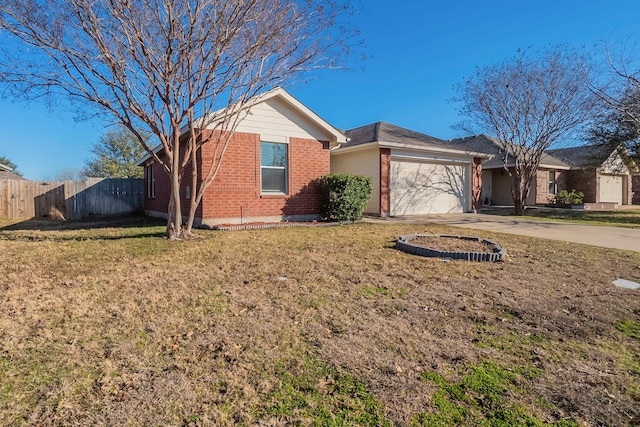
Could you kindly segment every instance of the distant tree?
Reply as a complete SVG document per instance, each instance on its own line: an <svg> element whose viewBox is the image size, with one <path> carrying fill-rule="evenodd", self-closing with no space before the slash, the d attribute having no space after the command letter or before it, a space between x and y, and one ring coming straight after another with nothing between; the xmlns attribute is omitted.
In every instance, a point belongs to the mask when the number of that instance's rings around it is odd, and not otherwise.
<svg viewBox="0 0 640 427"><path fill-rule="evenodd" d="M590 81L590 86L604 106L604 111L599 116L590 132L590 141L595 144L608 144L614 147L624 144L635 161L640 161L640 64L628 53L636 50L634 45L629 49L626 45L616 48L606 44L605 49L605 58L604 65Z"/></svg>
<svg viewBox="0 0 640 427"><path fill-rule="evenodd" d="M346 58L353 53L356 28L347 20L353 10L349 0L80 0L0 0L0 34L3 38L0 53L0 81L4 83L7 95L24 99L70 99L82 115L100 114L130 130L151 157L169 176L170 196L166 234L171 239L190 238L195 213L204 193L216 177L238 123L251 107L257 94L278 86L290 85L303 74L320 69L342 68ZM194 184L187 222L183 225L180 188L185 172ZM197 168L202 144L208 144L214 160L210 165ZM162 157L147 144L145 131L151 133L162 146Z"/></svg>
<svg viewBox="0 0 640 427"><path fill-rule="evenodd" d="M82 181L86 178L82 171L78 169L70 168L65 168L58 172L52 181Z"/></svg>
<svg viewBox="0 0 640 427"><path fill-rule="evenodd" d="M121 126L114 130L110 130L100 137L99 141L94 144L91 150L95 157L88 161L83 171L84 176L88 177L111 178L144 178L144 169L136 165L145 156L146 152L134 134L125 127ZM148 136L144 139L148 140Z"/></svg>
<svg viewBox="0 0 640 427"><path fill-rule="evenodd" d="M13 173L19 176L23 176L22 173L17 170L17 165L11 161L11 160L4 156L0 156L0 164L2 164L12 169L12 173Z"/></svg>
<svg viewBox="0 0 640 427"><path fill-rule="evenodd" d="M599 115L594 124L588 133L590 142L595 145L607 145L612 150L621 145L625 146L633 160L640 165L640 122L634 119L635 116L640 117L640 93L635 92L624 95L619 102L623 109L609 107L603 114Z"/></svg>
<svg viewBox="0 0 640 427"><path fill-rule="evenodd" d="M532 182L537 173L543 152L551 147L556 146L574 134L593 117L595 104L593 95L588 89L586 78L589 68L586 59L576 51L563 46L558 46L540 51L522 51L505 62L478 68L473 76L457 86L458 100L462 105L458 112L467 119L458 126L474 134L477 130L495 136L501 145L501 157L504 162L505 171L511 176L511 189L516 215L522 215Z"/></svg>

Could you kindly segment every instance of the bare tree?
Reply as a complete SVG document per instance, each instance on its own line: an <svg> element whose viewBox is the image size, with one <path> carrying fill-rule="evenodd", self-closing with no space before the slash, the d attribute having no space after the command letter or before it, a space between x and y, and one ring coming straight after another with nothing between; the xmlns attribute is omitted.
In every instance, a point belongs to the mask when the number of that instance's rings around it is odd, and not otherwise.
<svg viewBox="0 0 640 427"><path fill-rule="evenodd" d="M167 229L168 237L177 239L190 236L196 208L204 192L214 179L237 123L258 93L276 86L290 84L294 78L304 72L341 66L348 55L354 29L343 21L352 12L347 0L48 0L0 0L0 78L9 95L30 99L44 97L55 101L61 96L69 98L79 106L84 115L101 114L129 129L148 153L170 175L171 189ZM191 201L189 220L183 225L179 193L180 183L186 170L190 171L192 182L199 187ZM215 144L215 162L199 177L197 164L201 144ZM145 138L147 131L161 144L162 156L150 146Z"/></svg>
<svg viewBox="0 0 640 427"><path fill-rule="evenodd" d="M505 168L512 180L511 189L516 215L522 215L531 184L536 176L544 151L565 141L592 118L595 103L586 83L588 72L587 61L579 53L564 46L560 46L536 52L525 50L503 63L478 68L473 76L457 86L458 98L462 105L458 112L468 120L459 125L463 130L474 132L479 129L496 137L501 146L501 155Z"/></svg>
<svg viewBox="0 0 640 427"><path fill-rule="evenodd" d="M78 169L72 168L64 168L58 172L53 179L50 179L50 181L83 181L87 178L82 171Z"/></svg>
<svg viewBox="0 0 640 427"><path fill-rule="evenodd" d="M592 144L608 144L615 148L621 144L625 145L636 161L640 158L640 65L632 53L638 50L636 45L625 44L619 45L604 44L605 60L603 65L590 81L590 87L604 105L604 111L598 116L595 126L590 130Z"/></svg>

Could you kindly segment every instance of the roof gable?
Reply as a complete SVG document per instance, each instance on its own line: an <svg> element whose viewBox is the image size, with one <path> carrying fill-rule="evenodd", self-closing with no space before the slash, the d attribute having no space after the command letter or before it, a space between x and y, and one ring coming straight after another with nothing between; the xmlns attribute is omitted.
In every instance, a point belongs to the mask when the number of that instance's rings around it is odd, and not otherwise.
<svg viewBox="0 0 640 427"><path fill-rule="evenodd" d="M282 88L276 88L259 95L250 100L238 113L242 115L236 131L261 134L268 133L272 130L295 137L310 138L327 141L335 144L345 142L346 138L344 134L330 124ZM224 110L219 110L210 116L215 117L224 114ZM207 128L213 128L217 122L214 118Z"/></svg>
<svg viewBox="0 0 640 427"><path fill-rule="evenodd" d="M310 138L329 142L333 146L347 141L345 135L307 107L282 88L276 88L254 97L236 113L241 115L236 132L256 133L267 136L280 136ZM214 117L221 117L226 110L222 109L210 114L211 119L204 117L195 120L196 126L204 124L204 128L214 128L219 121ZM153 157L148 154L138 162L139 167L143 165ZM159 144L152 150L155 154L163 151L163 145ZM181 137L189 131L186 126L181 129Z"/></svg>
<svg viewBox="0 0 640 427"><path fill-rule="evenodd" d="M620 174L627 174L638 170L637 166L630 157L626 148L622 145L613 148L607 144L602 144L598 145L587 145L553 150L549 150L550 154L559 158L574 168L596 168L605 173Z"/></svg>
<svg viewBox="0 0 640 427"><path fill-rule="evenodd" d="M550 154L573 167L585 168L588 167L598 167L611 155L612 151L610 147L590 145L585 146L571 147L558 149L548 150Z"/></svg>

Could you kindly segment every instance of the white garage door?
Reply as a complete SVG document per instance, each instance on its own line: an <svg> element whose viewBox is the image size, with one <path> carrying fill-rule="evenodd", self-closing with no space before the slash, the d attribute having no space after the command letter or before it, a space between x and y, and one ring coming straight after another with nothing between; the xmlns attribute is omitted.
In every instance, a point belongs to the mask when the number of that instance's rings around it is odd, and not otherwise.
<svg viewBox="0 0 640 427"><path fill-rule="evenodd" d="M470 165L461 165L441 164L402 160L391 160L391 216L464 212L469 209L470 193Z"/></svg>
<svg viewBox="0 0 640 427"><path fill-rule="evenodd" d="M618 175L600 175L600 202L612 202L622 204L623 200L623 177Z"/></svg>

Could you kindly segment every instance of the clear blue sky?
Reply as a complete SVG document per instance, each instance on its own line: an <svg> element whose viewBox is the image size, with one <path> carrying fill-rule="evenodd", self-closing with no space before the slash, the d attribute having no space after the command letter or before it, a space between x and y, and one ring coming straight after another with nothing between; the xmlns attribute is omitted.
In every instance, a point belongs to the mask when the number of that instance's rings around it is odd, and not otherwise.
<svg viewBox="0 0 640 427"><path fill-rule="evenodd" d="M640 33L640 17L637 0L464 0L448 1L422 0L362 0L363 13L355 18L366 44L366 53L371 57L362 64L356 64L354 72L328 71L319 78L300 83L289 90L298 99L336 127L347 129L378 121L385 121L445 139L461 136L450 127L459 121L455 105L448 100L454 95L453 86L474 72L475 67L500 61L515 54L518 48L539 47L549 44L564 43L593 49L593 55L602 55L602 47L591 47L602 41L638 40ZM37 103L23 104L0 101L0 153L13 161L28 179L41 180L50 179L66 168L81 169L90 155L91 146L105 130L103 123L75 122L72 115L62 111L49 112L45 106Z"/></svg>

